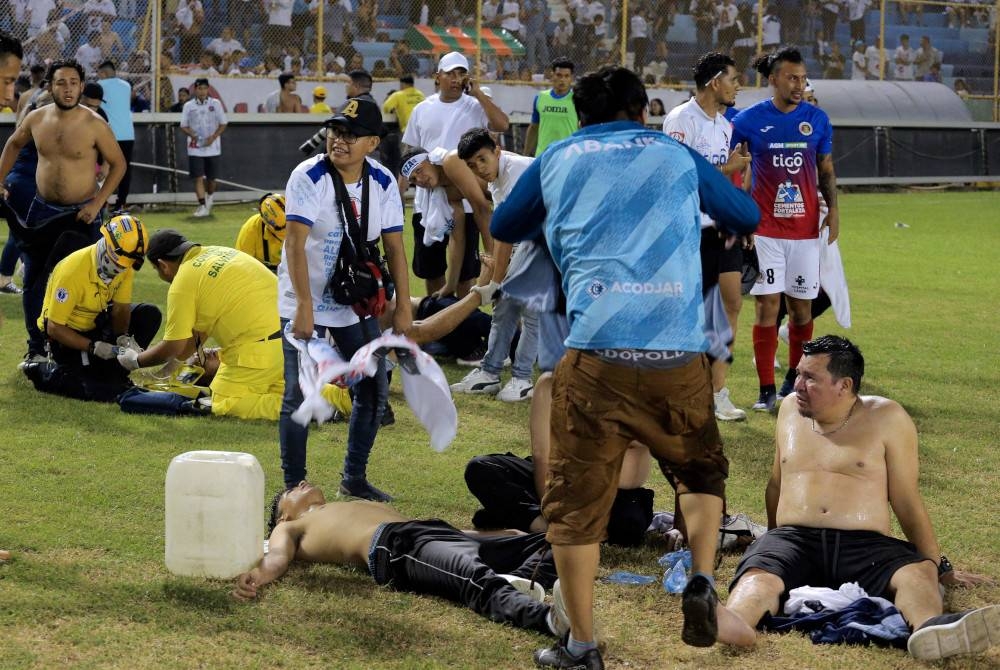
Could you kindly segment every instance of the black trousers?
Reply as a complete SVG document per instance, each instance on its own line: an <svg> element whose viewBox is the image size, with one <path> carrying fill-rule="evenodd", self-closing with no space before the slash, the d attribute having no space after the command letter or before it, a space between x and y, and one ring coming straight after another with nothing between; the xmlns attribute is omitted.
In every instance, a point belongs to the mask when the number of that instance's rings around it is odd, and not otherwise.
<svg viewBox="0 0 1000 670"><path fill-rule="evenodd" d="M550 634L546 619L550 608L513 588L500 574L512 574L533 580L550 589L557 577L550 547L541 533L498 538L472 538L439 519L428 520L386 524L374 543L370 564L376 583L389 585L396 590L439 596L464 605L490 620Z"/></svg>
<svg viewBox="0 0 1000 670"><path fill-rule="evenodd" d="M476 528L514 528L528 532L531 523L541 512L540 502L536 494L533 462L508 453L474 457L466 466L465 477L467 486L483 507L473 514L472 523ZM619 489L612 508L608 524L608 543L623 546L637 546L642 544L653 516L653 491L645 488Z"/></svg>
<svg viewBox="0 0 1000 670"><path fill-rule="evenodd" d="M132 172L131 164L134 144L134 140L117 141L125 159L126 169L117 190L117 201L115 206L118 211L127 205L128 195L129 197Z"/></svg>

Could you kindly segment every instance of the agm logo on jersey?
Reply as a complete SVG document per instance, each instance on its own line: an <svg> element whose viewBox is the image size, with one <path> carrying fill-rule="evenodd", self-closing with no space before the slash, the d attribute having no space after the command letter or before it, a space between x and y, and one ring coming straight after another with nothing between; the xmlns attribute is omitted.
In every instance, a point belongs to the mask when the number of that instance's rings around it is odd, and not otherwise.
<svg viewBox="0 0 1000 670"><path fill-rule="evenodd" d="M774 167L785 169L788 174L798 174L801 170L805 160L802 152L796 152L792 155L776 154L772 155L772 163Z"/></svg>

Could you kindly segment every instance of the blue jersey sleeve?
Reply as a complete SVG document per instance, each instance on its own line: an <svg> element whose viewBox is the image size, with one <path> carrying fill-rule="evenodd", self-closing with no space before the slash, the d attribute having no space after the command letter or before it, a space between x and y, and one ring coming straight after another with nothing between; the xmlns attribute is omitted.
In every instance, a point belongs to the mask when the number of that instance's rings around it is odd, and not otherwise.
<svg viewBox="0 0 1000 670"><path fill-rule="evenodd" d="M530 123L536 125L540 123L540 116L538 110L538 101L539 97L537 93L533 100L532 107L532 114Z"/></svg>
<svg viewBox="0 0 1000 670"><path fill-rule="evenodd" d="M517 181L510 194L493 212L490 229L492 236L501 241L510 243L536 239L542 236L544 223L547 213L542 194L540 165L542 161L536 159L527 168Z"/></svg>
<svg viewBox="0 0 1000 670"><path fill-rule="evenodd" d="M742 124L746 109L731 120L732 128L730 148L733 149L743 142L747 140L747 137L743 131Z"/></svg>
<svg viewBox="0 0 1000 670"><path fill-rule="evenodd" d="M682 145L694 159L698 176L698 187L702 210L712 218L720 229L730 234L745 235L755 231L760 219L760 210L748 194L734 186L730 180L692 148Z"/></svg>

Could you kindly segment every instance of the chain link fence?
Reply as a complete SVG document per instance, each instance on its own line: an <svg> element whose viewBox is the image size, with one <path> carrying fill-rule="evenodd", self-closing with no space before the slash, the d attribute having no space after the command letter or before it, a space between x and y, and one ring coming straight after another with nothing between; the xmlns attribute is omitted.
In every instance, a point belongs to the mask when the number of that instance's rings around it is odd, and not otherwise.
<svg viewBox="0 0 1000 670"><path fill-rule="evenodd" d="M154 111L176 110L183 88L196 77L275 79L286 71L301 79L324 80L331 106L343 99L341 82L351 70L366 69L377 80L395 80L404 75L431 77L438 57L455 49L468 55L474 75L485 81L545 83L547 64L564 56L574 60L578 74L612 62L640 71L648 85L682 88L690 86L691 67L700 55L712 49L732 54L748 85L761 84L750 65L754 57L781 44L796 44L804 54L811 77L830 79L929 80L951 85L967 102L978 120L1000 120L1000 55L996 35L999 0L889 2L885 0L399 0L61 0L0 0L0 24L25 40L28 65L73 55L90 71L109 57L135 85L140 109L145 99ZM322 100L313 99L314 86L301 96L303 111ZM229 111L264 111L259 104Z"/></svg>

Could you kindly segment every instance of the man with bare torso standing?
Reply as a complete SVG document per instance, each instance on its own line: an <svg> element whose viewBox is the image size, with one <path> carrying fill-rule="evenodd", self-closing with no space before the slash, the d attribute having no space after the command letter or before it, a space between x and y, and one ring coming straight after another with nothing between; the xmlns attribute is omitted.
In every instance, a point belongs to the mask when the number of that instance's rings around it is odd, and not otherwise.
<svg viewBox="0 0 1000 670"><path fill-rule="evenodd" d="M782 597L792 589L805 585L838 588L842 583L857 582L869 595L890 598L913 630L907 648L916 659L933 660L957 654L983 651L1000 640L1000 606L996 605L958 614L944 614L939 584L962 586L988 581L984 577L956 571L941 553L918 487L917 432L912 420L900 404L883 397L858 395L865 362L859 350L847 339L828 335L804 344L793 394L781 405L776 426L776 454L765 496L769 531L750 547L737 568L726 608L719 608L719 641L739 646L752 646L755 636L752 629L766 614L777 614ZM909 542L890 537L890 506Z"/></svg>
<svg viewBox="0 0 1000 670"><path fill-rule="evenodd" d="M36 324L41 308L49 268L58 260L49 258L61 233L74 230L88 237L84 245L94 242L101 222L100 213L109 196L114 193L125 171L125 159L108 124L95 113L79 104L83 86L84 74L82 67L72 59L53 62L46 76L54 104L34 111L27 115L5 144L0 160L0 182L4 182L23 146L33 141L38 151L38 164L36 173L37 193L28 210L24 225L25 274L23 301L28 340L28 358L44 355L44 340ZM109 164L108 176L99 191L94 175L99 153Z"/></svg>

